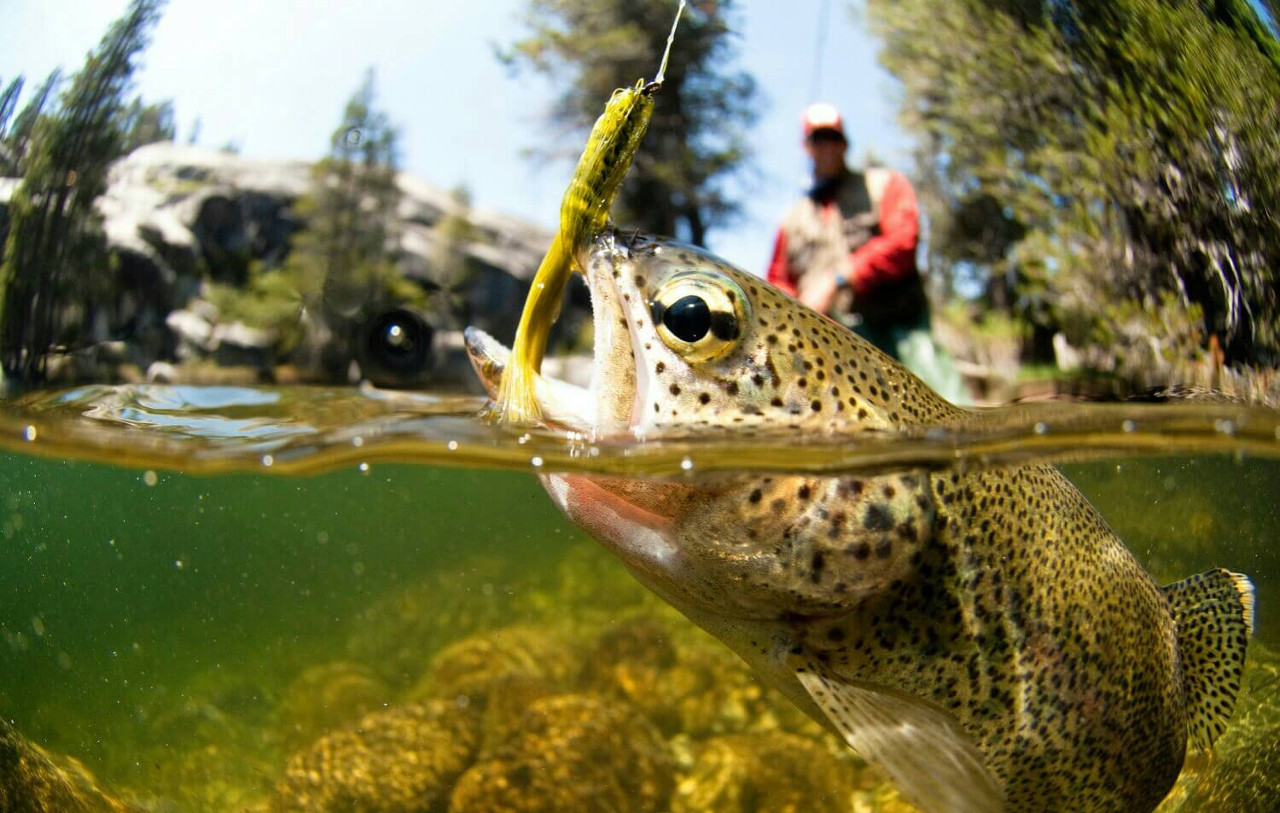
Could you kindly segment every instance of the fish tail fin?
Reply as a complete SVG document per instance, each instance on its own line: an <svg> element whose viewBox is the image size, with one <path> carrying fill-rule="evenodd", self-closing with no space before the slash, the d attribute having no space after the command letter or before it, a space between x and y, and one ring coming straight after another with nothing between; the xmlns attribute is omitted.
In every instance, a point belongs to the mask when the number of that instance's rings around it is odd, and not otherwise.
<svg viewBox="0 0 1280 813"><path fill-rule="evenodd" d="M1207 750L1224 731L1240 689L1248 638L1252 635L1254 624L1254 588L1247 576L1216 568L1162 588L1172 608L1186 691L1190 743Z"/></svg>

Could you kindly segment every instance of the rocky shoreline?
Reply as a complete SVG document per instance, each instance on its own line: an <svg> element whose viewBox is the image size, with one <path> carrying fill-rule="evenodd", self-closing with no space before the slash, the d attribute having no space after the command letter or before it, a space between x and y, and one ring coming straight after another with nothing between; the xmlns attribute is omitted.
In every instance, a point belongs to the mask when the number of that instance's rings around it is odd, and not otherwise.
<svg viewBox="0 0 1280 813"><path fill-rule="evenodd" d="M112 300L90 313L79 345L59 350L48 359L51 383L162 381L176 383L341 382L367 379L384 386L472 387L461 348L460 330L470 323L508 339L512 335L532 277L551 237L547 231L520 219L468 205L456 195L401 172L396 178L400 199L392 234L395 272L427 302L402 307L384 302L353 303L348 326L356 336L340 336L299 302L296 336L285 338L221 312L210 293L211 285L244 288L253 268L279 268L308 224L301 202L315 183L310 163L294 161L261 161L193 146L162 142L141 147L111 167L109 189L97 202L111 256ZM407 361L377 357L377 333L390 325L411 333L421 351ZM571 336L590 317L585 292L574 289L567 299L560 331ZM16 179L0 179L0 234L5 233L8 201L17 185ZM447 230L464 222L463 238Z"/></svg>

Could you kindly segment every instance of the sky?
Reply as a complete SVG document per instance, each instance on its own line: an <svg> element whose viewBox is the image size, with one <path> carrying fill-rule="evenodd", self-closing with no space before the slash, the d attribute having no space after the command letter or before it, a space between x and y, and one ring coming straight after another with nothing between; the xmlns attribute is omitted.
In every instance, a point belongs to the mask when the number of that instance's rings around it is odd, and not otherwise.
<svg viewBox="0 0 1280 813"><path fill-rule="evenodd" d="M324 154L345 102L371 66L376 72L377 103L401 130L402 169L444 188L466 185L476 206L519 216L551 229L572 167L568 162L540 166L522 153L553 136L542 118L558 88L528 74L513 75L494 57L494 49L519 39L526 0L219 0L170 0L137 76L137 90L147 101L174 100L181 140L200 119L199 144L216 148L233 141L247 158L315 160ZM842 0L742 0L736 66L753 74L763 92L760 121L753 130L754 170L748 179L744 218L709 235L710 248L750 271L764 272L778 219L807 183L808 167L800 146L800 115L807 102L834 102L844 113L854 158L868 150L893 167L909 168L908 139L895 125L894 82L876 63L876 44ZM6 82L21 72L32 88L55 66L74 73L111 22L123 13L128 0L0 0L0 80ZM821 73L815 73L815 48L821 38ZM564 145L575 154L581 143Z"/></svg>

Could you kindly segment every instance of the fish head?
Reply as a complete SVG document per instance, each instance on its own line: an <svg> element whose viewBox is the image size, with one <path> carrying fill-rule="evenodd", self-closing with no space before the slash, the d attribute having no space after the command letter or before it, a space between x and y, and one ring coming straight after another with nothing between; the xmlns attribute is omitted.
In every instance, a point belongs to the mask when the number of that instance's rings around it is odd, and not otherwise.
<svg viewBox="0 0 1280 813"><path fill-rule="evenodd" d="M534 392L547 422L598 438L658 439L707 432L790 434L798 439L816 433L854 433L889 429L953 414L954 410L904 368L849 331L757 278L698 248L673 241L605 231L578 260L590 290L595 330L591 385L581 389L540 375ZM830 546L847 543L846 525L910 527L922 536L931 516L914 502L921 483L893 488L894 498L862 498L862 485L829 478L716 474L667 479L575 474L544 474L546 489L569 518L608 546L649 586L686 612L691 606L751 618L835 612L902 575L898 554L876 556L871 541L837 557ZM491 394L495 394L510 353L485 334L471 330L466 341L474 367ZM826 499L844 501L839 513L824 507Z"/></svg>

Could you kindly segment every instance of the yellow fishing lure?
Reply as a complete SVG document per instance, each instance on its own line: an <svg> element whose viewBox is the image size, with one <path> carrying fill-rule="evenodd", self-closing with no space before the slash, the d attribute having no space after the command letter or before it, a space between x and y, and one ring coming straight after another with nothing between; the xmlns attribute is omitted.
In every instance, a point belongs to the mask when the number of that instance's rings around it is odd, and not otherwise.
<svg viewBox="0 0 1280 813"><path fill-rule="evenodd" d="M510 361L503 376L493 414L499 421L528 424L542 417L533 390L546 349L551 326L559 310L562 296L579 250L605 227L612 204L648 126L654 105L653 94L661 87L675 30L685 3L681 0L657 76L653 82L638 81L633 87L616 89L593 128L562 201L558 231L538 268L517 329Z"/></svg>

